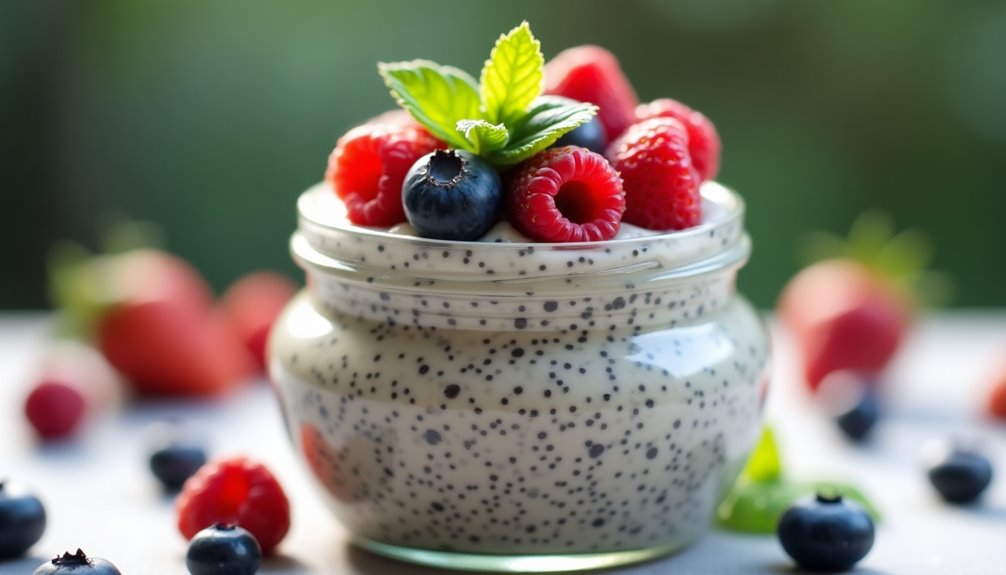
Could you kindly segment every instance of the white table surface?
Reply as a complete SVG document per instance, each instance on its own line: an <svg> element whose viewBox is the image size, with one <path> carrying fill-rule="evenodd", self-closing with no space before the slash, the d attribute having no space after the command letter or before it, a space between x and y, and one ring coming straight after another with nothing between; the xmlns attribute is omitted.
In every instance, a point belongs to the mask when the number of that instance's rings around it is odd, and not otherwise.
<svg viewBox="0 0 1006 575"><path fill-rule="evenodd" d="M1006 425L991 424L978 416L990 368L1006 351L1006 312L974 311L941 314L921 322L890 374L890 411L866 448L847 444L794 379L786 338L776 337L774 386L768 405L768 418L777 430L789 470L797 477L846 478L868 491L884 515L873 550L855 572L869 574L1006 574ZM25 575L50 556L79 547L115 562L125 575L184 575L185 543L176 530L172 502L162 494L147 470L143 436L152 421L179 418L204 431L215 455L250 454L268 463L285 487L293 506L293 527L280 548L280 556L264 564L261 574L420 575L440 572L380 558L346 545L346 533L329 515L296 464L281 427L280 417L267 384L254 385L218 403L135 404L100 416L73 445L38 446L21 414L22 401L49 336L48 315L0 313L0 474L30 485L44 501L49 515L48 531L25 559L0 564L0 575ZM659 561L607 572L626 575L797 573L773 537L743 535L714 531L691 548ZM979 507L953 508L939 503L928 485L919 463L920 448L927 439L950 435L980 437L1002 471Z"/></svg>

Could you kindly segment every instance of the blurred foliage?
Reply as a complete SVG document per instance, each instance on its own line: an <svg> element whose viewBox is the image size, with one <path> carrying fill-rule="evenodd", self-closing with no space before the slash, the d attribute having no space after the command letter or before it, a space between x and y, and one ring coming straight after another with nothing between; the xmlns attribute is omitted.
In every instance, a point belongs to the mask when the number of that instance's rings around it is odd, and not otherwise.
<svg viewBox="0 0 1006 575"><path fill-rule="evenodd" d="M1006 137L1006 4L999 2L920 3L913 0L824 2L769 0L509 1L274 2L243 0L155 2L36 0L0 3L0 189L3 238L0 309L45 306L45 252L58 237L96 245L94 222L111 209L163 225L169 248L194 262L218 289L252 268L275 268L296 274L286 250L298 192L320 179L333 141L353 124L393 106L375 70L376 61L424 57L476 71L497 34L528 18L548 57L570 45L593 42L617 53L642 98L675 97L703 111L716 122L725 143L721 180L746 196L756 254L741 278L742 289L760 306L771 306L781 285L799 266L798 245L810 229L844 233L859 212L876 208L891 214L899 225L924 230L934 243L934 266L955 276L958 305L1006 305L1005 227Z"/></svg>

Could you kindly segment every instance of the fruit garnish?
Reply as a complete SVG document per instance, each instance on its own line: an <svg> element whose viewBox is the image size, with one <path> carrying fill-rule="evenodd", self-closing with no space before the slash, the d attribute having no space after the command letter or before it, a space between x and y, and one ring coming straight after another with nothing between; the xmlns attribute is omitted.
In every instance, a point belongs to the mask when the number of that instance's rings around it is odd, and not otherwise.
<svg viewBox="0 0 1006 575"><path fill-rule="evenodd" d="M498 220L502 209L503 187L499 174L485 159L465 151L438 151L418 159L408 172L402 190L406 218L420 236L429 238L464 241L473 241L484 235Z"/></svg>
<svg viewBox="0 0 1006 575"><path fill-rule="evenodd" d="M818 492L839 494L860 504L876 522L880 518L879 513L866 496L852 485L831 481L798 481L790 479L784 474L782 460L771 428L766 426L759 442L749 458L747 465L729 491L721 501L716 510L716 521L719 526L734 531L767 534L774 532L783 513L798 499L811 496Z"/></svg>
<svg viewBox="0 0 1006 575"><path fill-rule="evenodd" d="M206 451L201 445L174 440L170 440L150 453L149 466L153 474L167 492L175 492L181 489L185 482L207 463Z"/></svg>
<svg viewBox="0 0 1006 575"><path fill-rule="evenodd" d="M44 507L38 498L19 486L0 478L0 561L20 556L40 540L45 531L47 520Z"/></svg>
<svg viewBox="0 0 1006 575"><path fill-rule="evenodd" d="M43 381L30 392L25 401L24 410L26 418L42 439L62 439L72 436L79 427L84 418L87 408L87 402L82 391L73 385L58 381Z"/></svg>
<svg viewBox="0 0 1006 575"><path fill-rule="evenodd" d="M873 521L867 512L854 502L848 501L841 496L834 496L818 493L816 496L797 502L785 512L779 522L777 533L780 542L786 552L804 569L833 572L849 570L869 552L874 543L875 531Z"/></svg>
<svg viewBox="0 0 1006 575"><path fill-rule="evenodd" d="M593 152L598 153L603 155L607 147L608 139L603 126L596 116L588 122L565 134L554 143L553 147L575 146L585 148Z"/></svg>
<svg viewBox="0 0 1006 575"><path fill-rule="evenodd" d="M346 204L349 220L356 224L367 226L392 226L406 220L402 204L402 184L409 169L418 158L440 147L441 143L425 132L396 124L368 123L353 129L339 139L336 147L330 157L325 179L331 182L337 195Z"/></svg>
<svg viewBox="0 0 1006 575"><path fill-rule="evenodd" d="M636 108L635 114L638 122L657 117L667 117L676 119L684 125L688 134L688 147L692 162L702 181L715 179L719 168L721 144L718 133L711 121L702 114L675 100L667 98L662 98L646 104L642 104Z"/></svg>
<svg viewBox="0 0 1006 575"><path fill-rule="evenodd" d="M963 504L970 503L978 499L991 482L993 474L992 464L986 456L974 449L956 445L947 441L935 441L926 446L927 472L930 483L945 501L952 504Z"/></svg>
<svg viewBox="0 0 1006 575"><path fill-rule="evenodd" d="M254 575L260 566L262 553L259 544L252 534L246 530L233 524L217 523L201 531L191 540L186 555L186 567L191 575Z"/></svg>
<svg viewBox="0 0 1006 575"><path fill-rule="evenodd" d="M191 539L200 531L216 523L237 524L253 534L261 546L263 553L269 554L285 536L290 526L290 509L286 494L271 472L262 464L243 457L233 457L208 463L186 482L176 502L179 530L187 539Z"/></svg>
<svg viewBox="0 0 1006 575"><path fill-rule="evenodd" d="M616 57L606 49L591 44L565 49L545 65L545 93L567 97L578 101L592 103L598 107L597 116L604 128L608 139L614 139L621 135L628 126L636 121L635 114L638 99L634 90L622 71Z"/></svg>
<svg viewBox="0 0 1006 575"><path fill-rule="evenodd" d="M34 571L32 575L121 575L120 571L110 562L100 557L88 557L79 547L76 552L72 554L68 552L42 564Z"/></svg>
<svg viewBox="0 0 1006 575"><path fill-rule="evenodd" d="M622 178L626 207L623 219L629 223L653 230L681 230L697 225L701 220L701 197L699 191L699 177L692 164L688 148L688 137L685 127L677 120L670 118L654 118L630 126L623 135L610 144L606 155Z"/></svg>
<svg viewBox="0 0 1006 575"><path fill-rule="evenodd" d="M910 230L895 235L890 219L878 213L866 213L854 223L847 242L824 232L813 235L804 244L811 256L827 258L802 270L785 287L778 303L778 316L796 339L806 381L812 390L817 390L826 376L839 371L853 371L865 376L874 376L884 369L897 352L912 321L917 301L947 293L948 282L943 276L925 270L932 250L922 233Z"/></svg>
<svg viewBox="0 0 1006 575"><path fill-rule="evenodd" d="M537 241L556 242L585 242L611 239L617 233L625 205L625 199L619 175L603 156L582 148L571 146L551 149L541 153L525 163L511 176L508 186L508 219L523 234Z"/></svg>
<svg viewBox="0 0 1006 575"><path fill-rule="evenodd" d="M468 151L486 158L495 165L509 165L519 163L551 145L564 134L589 121L597 111L595 105L542 96L544 61L539 44L526 21L519 26L500 36L483 68L480 83L462 70L425 60L379 64L379 72L395 100L434 136L456 149Z"/></svg>
<svg viewBox="0 0 1006 575"><path fill-rule="evenodd" d="M229 287L221 298L219 306L233 332L256 362L260 372L265 373L267 365L266 360L266 346L269 333L273 324L286 304L296 294L297 286L284 275L269 271L255 271L242 277Z"/></svg>

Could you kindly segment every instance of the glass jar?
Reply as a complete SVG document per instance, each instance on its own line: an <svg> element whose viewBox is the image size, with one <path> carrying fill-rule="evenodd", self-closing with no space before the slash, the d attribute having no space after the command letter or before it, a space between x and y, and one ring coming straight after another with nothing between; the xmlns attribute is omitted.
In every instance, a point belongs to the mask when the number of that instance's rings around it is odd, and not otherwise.
<svg viewBox="0 0 1006 575"><path fill-rule="evenodd" d="M299 229L290 242L293 256L307 272L308 288L291 302L271 334L270 369L294 446L334 513L362 548L405 560L444 567L506 571L560 571L603 567L644 560L676 550L697 539L710 525L717 501L737 474L758 434L768 355L767 333L752 306L735 292L735 275L751 253L739 197L716 183L703 185L704 224L686 231L583 244L490 243L431 240L351 226L331 189L322 183L303 194L298 203Z"/></svg>

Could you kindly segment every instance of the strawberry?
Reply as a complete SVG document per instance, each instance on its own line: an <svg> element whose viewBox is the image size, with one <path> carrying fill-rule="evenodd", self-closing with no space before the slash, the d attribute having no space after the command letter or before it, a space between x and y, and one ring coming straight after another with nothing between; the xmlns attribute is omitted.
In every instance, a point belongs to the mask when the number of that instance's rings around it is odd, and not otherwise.
<svg viewBox="0 0 1006 575"><path fill-rule="evenodd" d="M782 323L795 336L804 378L815 392L828 374L841 371L857 372L862 376L854 380L875 381L897 352L913 320L915 308L915 295L912 288L924 288L931 292L940 286L936 274L923 272L930 253L923 237L910 231L894 236L888 219L865 213L854 225L848 241L837 238L819 238L815 245L829 248L827 258L804 269L787 284L779 300L777 310Z"/></svg>
<svg viewBox="0 0 1006 575"><path fill-rule="evenodd" d="M588 102L599 106L597 116L603 125L609 140L618 137L635 119L635 109L638 104L638 98L632 86L623 73L616 57L606 49L591 45L584 45L564 50L546 64L544 93L562 96L583 102Z"/></svg>
<svg viewBox="0 0 1006 575"><path fill-rule="evenodd" d="M246 275L233 284L224 294L220 303L220 309L236 336L255 360L260 371L264 372L266 368L266 346L269 333L273 323L285 305L296 292L296 286L286 277L275 272L261 271Z"/></svg>
<svg viewBox="0 0 1006 575"><path fill-rule="evenodd" d="M994 375L992 380L993 384L988 394L986 404L988 413L995 418L1006 421L1006 364L1003 364Z"/></svg>

